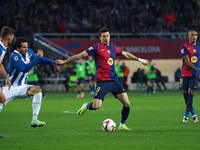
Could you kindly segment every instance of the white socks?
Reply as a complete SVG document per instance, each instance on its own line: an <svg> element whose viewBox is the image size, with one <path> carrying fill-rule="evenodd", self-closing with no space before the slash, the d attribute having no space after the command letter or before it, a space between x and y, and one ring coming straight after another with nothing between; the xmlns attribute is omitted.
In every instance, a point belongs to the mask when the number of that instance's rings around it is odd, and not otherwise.
<svg viewBox="0 0 200 150"><path fill-rule="evenodd" d="M3 104L1 102L0 104L0 112L1 112L3 108Z"/></svg>
<svg viewBox="0 0 200 150"><path fill-rule="evenodd" d="M126 125L120 122L120 126Z"/></svg>
<svg viewBox="0 0 200 150"><path fill-rule="evenodd" d="M40 110L42 99L42 92L35 94L33 97L32 103L33 115L32 121L38 118L38 117Z"/></svg>

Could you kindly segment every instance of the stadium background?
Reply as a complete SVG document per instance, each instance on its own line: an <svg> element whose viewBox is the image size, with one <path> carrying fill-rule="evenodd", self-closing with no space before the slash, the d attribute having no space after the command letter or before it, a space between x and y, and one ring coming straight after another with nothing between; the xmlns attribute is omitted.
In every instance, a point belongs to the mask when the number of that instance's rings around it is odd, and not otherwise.
<svg viewBox="0 0 200 150"><path fill-rule="evenodd" d="M173 77L174 72L181 64L181 59L179 55L179 48L181 43L188 41L186 36L188 29L193 28L199 31L200 24L198 19L200 15L199 8L200 0L82 0L54 0L50 1L44 0L0 0L0 27L6 25L14 28L17 32L16 36L23 36L27 38L29 42L29 46L34 50L41 49L45 50L45 56L52 59L66 58L74 53L84 49L84 44L90 45L94 42L98 41L98 31L101 27L105 26L111 29L111 39L118 45L126 50L134 51L134 54L146 58L152 57L157 68L161 70L162 74L169 77L170 84L175 84ZM6 106L0 114L0 133L4 135L0 140L1 144L0 149L5 150L36 150L62 150L93 149L97 150L108 149L117 149L126 150L130 149L149 150L169 150L173 149L180 150L196 150L200 148L199 137L200 137L199 124L193 122L191 115L187 124L182 122L185 108L185 103L182 97L182 91L176 90L169 90L162 92L158 92L151 96L145 96L145 92L135 91L128 91L129 98L131 102L131 111L127 124L134 132L123 132L117 130L112 133L104 132L101 127L102 121L108 118L112 118L119 126L121 105L112 95L107 94L103 105L101 109L97 111L88 111L82 119L77 119L76 113L80 106L85 102L90 103L92 98L87 91L83 99L75 99L75 93L65 92L45 92L46 96L42 103L42 107L40 113L40 119L47 122L46 126L39 128L31 128L30 126L32 111L31 106L32 100L24 100L16 98ZM39 77L47 79L53 74L58 76L71 71L72 63L61 67L62 72L58 72L49 66L37 66ZM165 14L171 9L177 18L173 25L168 26L165 21ZM143 65L136 62L125 60L130 70L129 82L132 72ZM194 106L199 117L200 96L197 91L195 95ZM9 46L8 53L4 60L4 65L8 66L8 57L12 50ZM46 84L50 82L43 82Z"/></svg>
<svg viewBox="0 0 200 150"><path fill-rule="evenodd" d="M161 71L163 76L167 76L170 84L166 84L170 88L177 88L177 84L174 85L174 73L178 67L181 67L181 58L179 53L181 44L187 41L187 33L188 29L193 28L199 31L200 23L199 19L200 14L199 9L200 0L166 0L168 1L162 0L159 1L153 0L84 0L86 1L76 0L72 1L68 0L57 0L49 1L45 0L41 1L37 0L23 0L19 1L9 0L6 1L2 0L0 7L0 17L1 15L0 28L6 25L14 28L17 32L16 37L21 36L25 37L29 40L29 45L33 50L42 49L45 51L45 56L51 59L66 58L85 49L98 42L98 32L101 27L108 27L111 31L111 42L113 42L123 50L129 51L139 57L147 59L152 58L156 68L157 68ZM39 77L41 80L51 78L61 78L73 69L69 67L74 66L74 63L61 67L59 72L49 66L38 66ZM129 79L128 77L130 90L134 89L131 83L131 77L133 73L138 68L144 68L143 66L136 62L128 60L123 60L130 69ZM8 65L8 57L12 50L10 47L9 50L4 60L5 67ZM170 22L166 17L171 13L175 15L174 21ZM50 83L49 81L44 81L45 84ZM61 81L57 83L63 83Z"/></svg>

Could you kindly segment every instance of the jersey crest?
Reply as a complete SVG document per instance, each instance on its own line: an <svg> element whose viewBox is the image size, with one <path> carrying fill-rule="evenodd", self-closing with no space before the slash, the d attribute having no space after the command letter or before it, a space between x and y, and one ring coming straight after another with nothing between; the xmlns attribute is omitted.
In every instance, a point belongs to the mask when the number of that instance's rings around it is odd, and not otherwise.
<svg viewBox="0 0 200 150"><path fill-rule="evenodd" d="M92 50L93 48L94 47L89 47L88 50Z"/></svg>
<svg viewBox="0 0 200 150"><path fill-rule="evenodd" d="M184 53L184 49L181 49L181 53L183 54Z"/></svg>
<svg viewBox="0 0 200 150"><path fill-rule="evenodd" d="M15 56L14 59L16 61L18 61L18 56Z"/></svg>

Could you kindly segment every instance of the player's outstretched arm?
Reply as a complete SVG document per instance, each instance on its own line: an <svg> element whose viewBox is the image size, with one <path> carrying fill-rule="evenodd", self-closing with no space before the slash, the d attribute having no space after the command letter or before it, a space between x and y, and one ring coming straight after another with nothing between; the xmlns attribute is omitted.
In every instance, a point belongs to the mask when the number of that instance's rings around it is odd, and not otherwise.
<svg viewBox="0 0 200 150"><path fill-rule="evenodd" d="M139 58L132 54L128 52L122 51L122 56L124 56L124 57L129 59L138 61L144 65L146 66L147 65L147 61L144 59Z"/></svg>
<svg viewBox="0 0 200 150"><path fill-rule="evenodd" d="M69 58L65 60L62 60L58 59L60 60L55 60L56 64L58 64L59 65L64 64L68 62L75 61L73 60L78 60L84 57L87 57L88 55L88 54L84 49L84 51Z"/></svg>
<svg viewBox="0 0 200 150"><path fill-rule="evenodd" d="M44 54L43 50L39 50L39 48L36 55L35 51L34 53L32 49L28 48L29 52L33 54L32 55L33 58L37 56L41 58L41 60L40 58L38 63L41 64L50 64L54 66L55 67L57 67L55 62L52 60L45 57L44 58Z"/></svg>

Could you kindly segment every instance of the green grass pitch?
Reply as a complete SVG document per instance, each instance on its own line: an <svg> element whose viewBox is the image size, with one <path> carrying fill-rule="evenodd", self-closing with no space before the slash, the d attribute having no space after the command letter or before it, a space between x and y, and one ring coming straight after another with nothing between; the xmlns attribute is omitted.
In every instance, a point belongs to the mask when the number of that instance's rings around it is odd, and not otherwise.
<svg viewBox="0 0 200 150"><path fill-rule="evenodd" d="M185 150L189 149L194 150L200 149L200 123L194 123L190 114L188 123L183 123L182 121L185 110L185 106L181 91L172 91L158 92L151 96L145 96L144 92L132 91L128 92L131 103L131 110L126 125L134 131L120 131L118 128L121 116L122 104L109 93L106 96L101 109L94 111L88 111L83 115L81 119L77 119L76 114L77 110L81 107L84 102L88 103L92 101L92 97L87 92L84 98L76 99L76 93L54 92L50 92L46 93L47 98L43 100L39 118L42 121L46 121L47 124L43 127L37 128L31 128L30 124L31 122L32 114L31 99L28 100L16 99L6 105L0 114L0 133L4 135L4 137L0 139L0 149L3 150L54 150L72 150L76 149L87 150L100 150L104 149L123 150ZM112 118L118 126L114 132L106 132L102 130L102 121L108 118ZM196 112L200 117L200 95L198 90L194 97L194 107Z"/></svg>

